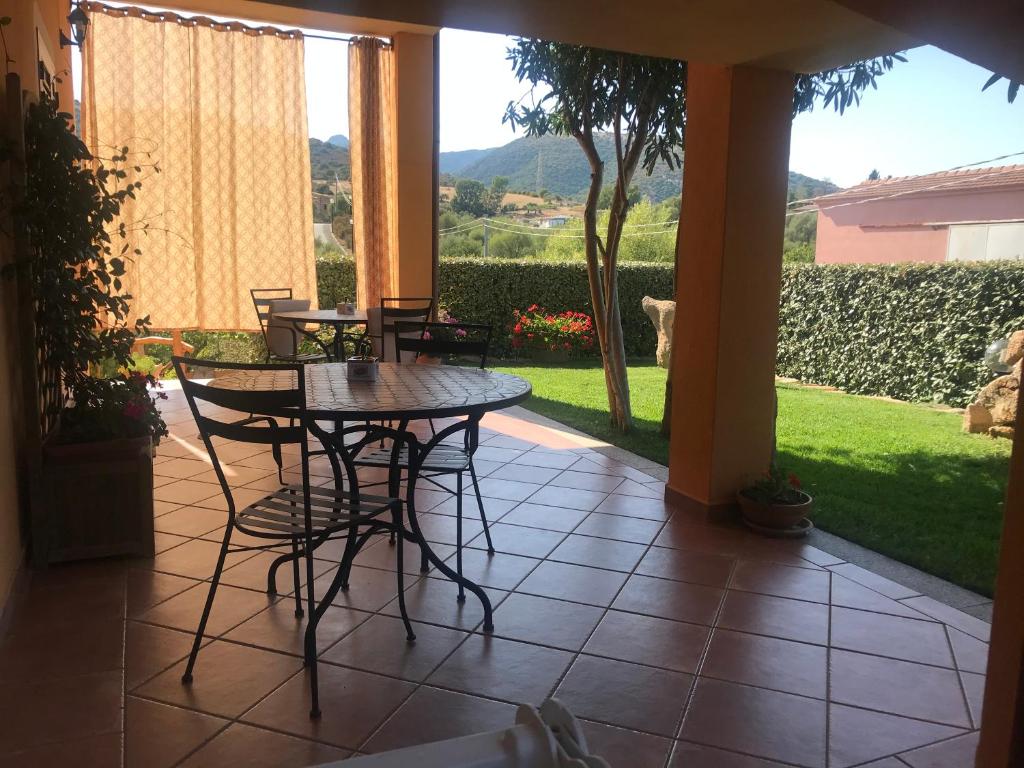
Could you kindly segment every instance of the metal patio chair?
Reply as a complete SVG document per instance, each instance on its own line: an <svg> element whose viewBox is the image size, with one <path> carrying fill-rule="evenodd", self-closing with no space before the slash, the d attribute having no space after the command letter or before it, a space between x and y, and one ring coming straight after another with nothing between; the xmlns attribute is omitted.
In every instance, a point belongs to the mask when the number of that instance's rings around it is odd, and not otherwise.
<svg viewBox="0 0 1024 768"><path fill-rule="evenodd" d="M293 298L291 288L252 288L250 293L267 351L265 360L268 364L273 361L296 363L318 362L328 357L326 350L315 353L300 353L301 334L291 322L275 321L274 312L309 310L311 304L311 300L298 300Z"/></svg>
<svg viewBox="0 0 1024 768"><path fill-rule="evenodd" d="M384 531L408 537L403 525L403 505L399 499L361 494L349 452L307 417L303 365L260 365L218 362L178 357L172 358L186 398L227 503L227 525L203 611L182 681L191 684L196 661L228 553L272 549L286 542L292 550L276 559L268 576L268 592L276 593L274 575L278 566L291 560L295 593L295 616L304 616L298 561L306 560L306 609L309 615L304 640L304 664L310 669L311 717L319 717L316 641L316 626L339 589L346 589L349 569L362 544L372 535ZM299 445L301 458L301 484L285 484L244 508L237 508L216 451L213 438L270 446L281 476L282 445ZM314 594L313 551L322 544L333 539L346 539L345 550L335 578L318 606ZM188 380L185 367L225 369L225 379L273 374L273 389L234 388ZM332 465L335 488L312 487L309 480L309 455L325 454ZM398 547L397 588L400 609L410 642L415 639L405 608L402 549ZM235 530L266 543L231 547L231 536ZM319 437L324 450L310 451L307 428ZM253 414L239 421L226 421L234 412ZM387 436L401 441L398 433Z"/></svg>
<svg viewBox="0 0 1024 768"><path fill-rule="evenodd" d="M456 497L457 532L456 571L462 577L462 503L463 475L468 471L477 501L489 554L494 555L494 549L473 459L479 440L479 420L465 419L435 432L431 422L432 438L424 445L419 478ZM417 364L422 355L437 358L453 355L477 361L480 369L485 368L492 334L492 325L457 323L414 322L396 320L393 325L394 343L398 359L404 364ZM405 446L396 451L393 445L379 445L353 459L356 466L408 469L409 457ZM455 491L433 478L455 474ZM464 591L460 583L458 600L464 601ZM461 440L446 442L461 432ZM427 570L425 557L422 563L422 570Z"/></svg>

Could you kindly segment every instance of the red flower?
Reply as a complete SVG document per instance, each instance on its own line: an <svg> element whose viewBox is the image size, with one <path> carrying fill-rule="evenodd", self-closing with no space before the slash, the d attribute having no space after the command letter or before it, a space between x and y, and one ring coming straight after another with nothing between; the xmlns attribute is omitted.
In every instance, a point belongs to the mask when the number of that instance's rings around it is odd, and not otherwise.
<svg viewBox="0 0 1024 768"><path fill-rule="evenodd" d="M515 334L520 335L523 333L523 327L522 323L517 323L514 328L513 331Z"/></svg>
<svg viewBox="0 0 1024 768"><path fill-rule="evenodd" d="M791 486L796 489L800 489L802 487L800 481L798 477L795 473L789 473L788 477L788 481Z"/></svg>
<svg viewBox="0 0 1024 768"><path fill-rule="evenodd" d="M133 419L139 419L144 415L145 409L139 402L131 401L124 406L123 413L126 417Z"/></svg>
<svg viewBox="0 0 1024 768"><path fill-rule="evenodd" d="M538 305L536 304L532 304L527 310L527 312L534 312L538 310Z"/></svg>

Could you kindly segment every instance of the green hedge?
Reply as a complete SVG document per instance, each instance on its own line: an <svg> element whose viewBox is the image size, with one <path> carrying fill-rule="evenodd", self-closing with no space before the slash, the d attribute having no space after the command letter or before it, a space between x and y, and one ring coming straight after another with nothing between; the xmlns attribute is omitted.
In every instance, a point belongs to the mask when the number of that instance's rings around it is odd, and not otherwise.
<svg viewBox="0 0 1024 768"><path fill-rule="evenodd" d="M781 300L777 373L807 382L834 386L851 393L887 396L903 400L940 402L963 407L992 375L981 360L987 343L1024 327L1024 264L1011 261L988 264L876 265L797 265L784 268Z"/></svg>
<svg viewBox="0 0 1024 768"><path fill-rule="evenodd" d="M1003 262L988 264L879 265L783 265L777 372L805 382L830 385L852 393L888 396L904 400L940 402L963 407L992 375L981 360L987 343L1024 327L1024 263ZM459 320L491 323L496 328L495 353L500 356L509 353L507 330L512 310L536 303L555 311L570 309L591 312L585 265L581 262L548 262L471 258L442 259L440 267L440 305ZM652 263L621 264L620 295L627 355L651 356L656 346L656 333L639 305L644 294L666 299L672 295L672 266ZM353 260L318 260L319 300L324 307L356 296Z"/></svg>
<svg viewBox="0 0 1024 768"><path fill-rule="evenodd" d="M574 310L591 313L587 276L584 262L550 262L473 258L441 259L439 303L448 313L462 321L489 323L495 327L494 353L500 357L509 354L508 328L513 308L524 309L534 303L553 311ZM640 302L644 295L668 299L672 294L672 267L664 264L631 263L620 265L620 302L627 355L652 356L656 345L656 335L653 325L641 309ZM317 261L320 306L328 307L355 296L355 273L352 259Z"/></svg>
<svg viewBox="0 0 1024 768"><path fill-rule="evenodd" d="M491 323L495 329L495 351L499 356L509 353L508 329L513 309L525 309L535 303L553 312L575 310L592 314L585 262L546 262L473 258L441 260L439 300L442 307L459 320ZM653 355L656 344L656 333L651 322L641 309L643 295L666 299L672 295L672 267L661 264L629 263L620 265L620 303L626 352L630 356Z"/></svg>

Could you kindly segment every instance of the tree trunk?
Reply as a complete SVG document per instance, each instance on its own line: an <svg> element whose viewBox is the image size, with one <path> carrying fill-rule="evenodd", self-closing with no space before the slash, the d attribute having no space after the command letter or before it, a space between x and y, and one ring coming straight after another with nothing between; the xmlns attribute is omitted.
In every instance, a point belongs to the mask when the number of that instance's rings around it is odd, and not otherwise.
<svg viewBox="0 0 1024 768"><path fill-rule="evenodd" d="M603 162L597 152L592 134L580 133L576 137L590 163L592 171L584 212L585 250L589 284L595 324L605 377L611 425L622 432L628 432L632 427L632 421L621 319L618 304L618 276L614 259L615 253L601 248L597 230L597 207L603 180ZM617 239L613 246L617 251Z"/></svg>

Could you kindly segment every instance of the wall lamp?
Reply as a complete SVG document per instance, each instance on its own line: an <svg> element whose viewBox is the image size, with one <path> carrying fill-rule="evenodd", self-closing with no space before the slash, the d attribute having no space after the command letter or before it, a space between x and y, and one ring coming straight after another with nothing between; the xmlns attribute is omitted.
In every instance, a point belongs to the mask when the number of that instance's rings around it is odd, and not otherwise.
<svg viewBox="0 0 1024 768"><path fill-rule="evenodd" d="M69 39L62 30L60 33L60 47L62 48L73 45L81 47L85 40L89 23L88 15L77 4L67 18L69 24L74 38L74 40Z"/></svg>

